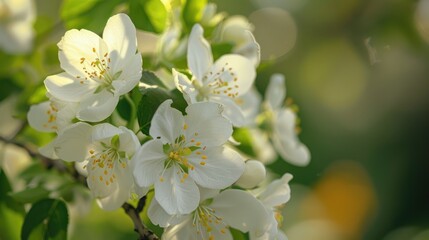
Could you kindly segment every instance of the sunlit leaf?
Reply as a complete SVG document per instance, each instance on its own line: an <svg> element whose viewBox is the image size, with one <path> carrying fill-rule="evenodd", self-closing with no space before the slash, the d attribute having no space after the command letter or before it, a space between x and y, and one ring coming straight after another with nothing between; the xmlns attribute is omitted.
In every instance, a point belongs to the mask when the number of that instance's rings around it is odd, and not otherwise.
<svg viewBox="0 0 429 240"><path fill-rule="evenodd" d="M130 0L129 15L136 27L136 28L147 31L158 33L162 32L165 28L167 19L167 11L163 3L159 0Z"/></svg>
<svg viewBox="0 0 429 240"><path fill-rule="evenodd" d="M193 25L201 20L205 6L207 5L207 0L187 0L183 8L182 16L185 23L189 30L190 29L191 29Z"/></svg>

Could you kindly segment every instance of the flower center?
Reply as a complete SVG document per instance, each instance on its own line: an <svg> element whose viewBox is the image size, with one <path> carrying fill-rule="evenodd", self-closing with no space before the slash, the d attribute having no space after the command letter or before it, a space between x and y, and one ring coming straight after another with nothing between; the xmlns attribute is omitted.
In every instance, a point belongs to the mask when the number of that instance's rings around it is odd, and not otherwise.
<svg viewBox="0 0 429 240"><path fill-rule="evenodd" d="M48 128L53 130L57 130L58 128L57 124L56 123L57 118L57 114L59 110L55 105L53 102L50 102L49 108L46 112L47 116L47 121L44 125L43 123L43 127Z"/></svg>
<svg viewBox="0 0 429 240"><path fill-rule="evenodd" d="M93 181L99 181L107 186L111 185L116 180L116 176L114 173L114 169L116 164L120 164L120 167L125 168L127 167L127 163L128 157L126 153L122 151L118 150L119 142L119 136L115 135L111 140L111 145L101 142L102 150L97 152L93 149L89 150L90 155L88 164L86 167L93 173L91 177Z"/></svg>
<svg viewBox="0 0 429 240"><path fill-rule="evenodd" d="M202 239L205 239L203 233L205 232L208 236L210 240L214 240L215 238L213 233L213 229L220 229L219 231L223 234L225 234L228 229L227 225L224 223L222 218L217 216L214 209L211 208L207 206L201 205L194 211L193 219L192 223L196 230L198 235L199 233L202 237Z"/></svg>
<svg viewBox="0 0 429 240"><path fill-rule="evenodd" d="M228 66L227 62L218 72L214 72L210 71L204 76L202 81L204 86L196 86L196 88L199 92L199 93L203 98L207 98L210 95L221 95L229 97L235 99L239 94L239 86L237 83L238 79L235 75L232 68Z"/></svg>
<svg viewBox="0 0 429 240"><path fill-rule="evenodd" d="M99 83L99 87L96 89L95 93L97 93L104 89L112 92L114 89L111 83L115 80L121 75L122 71L117 72L112 75L110 68L110 64L111 60L107 52L100 57L97 52L96 48L92 48L92 51L95 55L94 59L90 60L83 57L80 58L80 62L82 69L85 73L85 77L80 76L76 76L76 78L81 79L80 82L82 84L89 83L87 82L91 80Z"/></svg>

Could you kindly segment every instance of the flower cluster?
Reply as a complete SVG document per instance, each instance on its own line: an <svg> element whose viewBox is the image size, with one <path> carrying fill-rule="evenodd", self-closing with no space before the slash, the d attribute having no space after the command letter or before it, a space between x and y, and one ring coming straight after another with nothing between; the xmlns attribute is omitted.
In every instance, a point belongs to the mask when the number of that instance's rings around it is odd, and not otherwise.
<svg viewBox="0 0 429 240"><path fill-rule="evenodd" d="M111 17L105 26L102 37L85 29L67 31L58 44L60 65L64 72L47 77L44 82L49 100L32 106L28 113L28 120L31 126L39 131L56 133L55 139L40 149L41 153L49 157L75 163L81 167L92 195L104 210L114 210L130 199L144 196L149 191L154 192L147 213L152 222L164 228L163 239L232 239L230 227L249 234L251 239L285 239L284 235L278 228L282 219L278 206L287 202L290 196L289 181L292 177L289 173L267 185L260 184L266 179L265 163L267 158L273 159L275 149L283 159L300 166L308 164L310 158L308 150L297 138L297 124L295 112L292 107L284 107L285 89L284 76L273 75L267 90L264 103L253 87L259 62L259 46L252 34L252 27L243 16L226 18L224 14L216 14L215 6L209 3L206 7L200 22L193 25L187 34L181 25L173 22L177 9L171 9L172 22L151 44L139 38L150 33L138 32L130 18L125 14L118 14ZM246 155L242 152L237 134L239 130L251 131L253 156ZM226 43L232 47L215 59L213 44ZM145 93L154 89L164 92L150 101ZM142 56L152 60L153 66L142 69ZM149 53L141 51L144 44L158 46ZM124 116L119 103L126 103L131 110ZM158 80L149 84L144 81L148 74ZM170 94L174 92L184 99L182 103ZM217 36L205 37L206 29ZM265 151L270 151L269 157L263 157ZM185 57L185 64L178 63ZM150 119L146 124L143 119Z"/></svg>

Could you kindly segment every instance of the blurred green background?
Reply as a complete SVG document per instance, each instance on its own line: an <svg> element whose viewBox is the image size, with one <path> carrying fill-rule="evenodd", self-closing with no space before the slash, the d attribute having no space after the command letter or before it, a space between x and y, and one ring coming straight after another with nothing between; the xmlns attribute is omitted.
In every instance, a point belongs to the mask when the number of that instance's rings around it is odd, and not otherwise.
<svg viewBox="0 0 429 240"><path fill-rule="evenodd" d="M429 24L429 0L414 1L407 0L215 0L219 10L229 14L246 16L255 27L254 34L261 47L263 65L258 73L256 85L263 92L272 73L282 73L286 76L288 96L299 106L302 131L300 138L310 149L312 156L310 166L302 168L293 166L281 161L269 166L272 171L279 174L290 171L294 176L292 183L292 199L284 209L285 218L283 227L290 240L348 240L359 239L378 240L429 239L429 117L429 33L426 28ZM59 22L62 1L36 0L36 6L38 18L35 25L39 33L36 41L37 51L29 56L13 58L2 53L0 71L2 79L25 74L13 68L23 62L38 63L42 59L47 65L35 67L34 79L19 78L20 82L42 81L45 75L60 72L56 44L67 29ZM128 239L137 237L132 231L132 223L121 209L112 213L102 211L94 204L88 215L78 216L71 212L73 219L70 229L71 239ZM20 87L6 86L6 81L2 81L0 91L1 101L13 91L20 92ZM109 0L103 5L106 9L117 4L118 0ZM87 17L97 21L98 12L90 12ZM9 128L7 120L2 120L2 129ZM35 144L41 144L46 140L35 137ZM35 95L36 101L38 92L34 89L26 89ZM17 112L25 117L26 107Z"/></svg>

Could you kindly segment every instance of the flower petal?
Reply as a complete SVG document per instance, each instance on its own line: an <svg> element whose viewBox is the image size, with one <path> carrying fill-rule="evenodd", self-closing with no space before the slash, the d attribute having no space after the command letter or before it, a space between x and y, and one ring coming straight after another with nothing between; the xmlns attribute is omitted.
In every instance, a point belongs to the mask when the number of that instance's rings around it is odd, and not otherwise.
<svg viewBox="0 0 429 240"><path fill-rule="evenodd" d="M198 94L198 92L192 84L191 80L185 75L173 69L172 72L173 72L173 76L176 87L178 89L182 92L184 97L188 104L191 104L197 102L196 98Z"/></svg>
<svg viewBox="0 0 429 240"><path fill-rule="evenodd" d="M102 39L96 34L90 31L84 29L80 30L73 29L66 32L62 39L58 44L59 50L59 57L61 68L74 77L79 77L82 79L89 78L90 73L94 70L98 72L98 69L94 67L91 63L96 62L97 59L102 59L105 54L109 52L108 48L104 40Z"/></svg>
<svg viewBox="0 0 429 240"><path fill-rule="evenodd" d="M116 95L123 95L131 91L138 83L142 75L142 58L140 54L136 54L124 60L124 66L120 69L121 73L117 79L112 82L112 86L114 87Z"/></svg>
<svg viewBox="0 0 429 240"><path fill-rule="evenodd" d="M110 141L111 138L116 135L123 133L120 129L116 127L109 123L100 123L102 124L98 124L93 127L92 140L93 142L97 141L101 141L107 139Z"/></svg>
<svg viewBox="0 0 429 240"><path fill-rule="evenodd" d="M132 161L134 165L134 169L133 173L137 184L143 187L148 187L158 180L164 168L165 153L163 153L163 143L159 140L154 139L147 142L141 147L133 157Z"/></svg>
<svg viewBox="0 0 429 240"><path fill-rule="evenodd" d="M91 95L90 97L84 100L80 104L80 108L77 114L77 118L83 121L98 122L103 120L110 116L113 112L119 101L119 97L114 95L106 90L104 90L99 93Z"/></svg>
<svg viewBox="0 0 429 240"><path fill-rule="evenodd" d="M160 139L164 143L172 143L183 133L184 123L184 119L182 113L176 109L171 108L172 100L166 100L159 106L153 117L151 122L151 126L149 131L150 135L154 138Z"/></svg>
<svg viewBox="0 0 429 240"><path fill-rule="evenodd" d="M88 151L91 142L92 126L88 124L83 122L79 122L68 127L64 129L64 131L54 140L53 144L56 155L60 158L64 160L69 162L76 161L78 162L83 161L88 157Z"/></svg>
<svg viewBox="0 0 429 240"><path fill-rule="evenodd" d="M246 233L250 231L253 235L259 236L265 233L270 228L270 220L269 215L262 203L259 201L249 193L241 190L227 189L214 198L210 207L214 210L218 216L222 218L225 223L234 228Z"/></svg>
<svg viewBox="0 0 429 240"><path fill-rule="evenodd" d="M27 118L30 126L35 129L41 132L56 132L57 126L55 119L56 121L56 113L54 112L50 112L52 111L51 107L51 103L50 101L46 101L36 105L32 105L27 115Z"/></svg>
<svg viewBox="0 0 429 240"><path fill-rule="evenodd" d="M49 94L58 99L63 101L74 102L78 102L89 96L93 94L98 85L98 84L94 83L91 81L87 84L81 84L79 79L74 77L67 73L64 72L59 74L55 75L48 76L44 82L46 88Z"/></svg>
<svg viewBox="0 0 429 240"><path fill-rule="evenodd" d="M195 210L199 204L200 196L198 188L194 181L190 178L184 178L183 175L178 167L174 165L168 169L166 169L163 175L163 182L161 179L155 182L155 198L168 214L188 214Z"/></svg>
<svg viewBox="0 0 429 240"><path fill-rule="evenodd" d="M159 204L156 200L157 199L153 198L148 209L148 213L147 211L148 216L152 223L159 226L164 228L168 226L169 220L171 219L172 215L168 214Z"/></svg>
<svg viewBox="0 0 429 240"><path fill-rule="evenodd" d="M218 104L214 103L206 102L199 102L201 103L190 104L186 109L187 114L185 117L186 126L185 135L186 139L189 140L194 139L194 142L200 142L201 146L205 146L209 147L214 146L219 146L225 143L229 138L232 134L232 125L227 119L222 116L222 106Z"/></svg>
<svg viewBox="0 0 429 240"><path fill-rule="evenodd" d="M210 98L210 101L213 102L223 105L224 109L222 113L224 117L231 121L234 126L239 127L245 125L246 120L243 114L242 109L238 106L237 102L232 99L228 97L219 95L220 96L215 96Z"/></svg>
<svg viewBox="0 0 429 240"><path fill-rule="evenodd" d="M202 81L204 76L212 65L213 63L213 58L210 45L204 38L203 33L203 28L199 24L195 24L193 27L189 37L188 44L187 61L188 59L188 67L191 71L198 81Z"/></svg>
<svg viewBox="0 0 429 240"><path fill-rule="evenodd" d="M273 74L270 79L270 81L267 88L265 94L265 98L268 103L269 103L272 109L280 109L286 96L286 89L284 76L281 74Z"/></svg>
<svg viewBox="0 0 429 240"><path fill-rule="evenodd" d="M279 206L289 201L290 197L290 191L289 182L292 178L291 174L285 173L281 179L277 179L272 182L267 186L266 187L264 191L257 195L257 198L265 205L270 207L274 207Z"/></svg>
<svg viewBox="0 0 429 240"><path fill-rule="evenodd" d="M141 145L140 144L139 140L135 134L129 129L125 127L121 126L119 128L122 132L119 136L119 148L118 150L126 152L129 157L131 157L137 152Z"/></svg>
<svg viewBox="0 0 429 240"><path fill-rule="evenodd" d="M125 14L120 13L113 16L109 18L104 29L103 34L103 39L108 46L110 53L110 57L112 60L111 65L111 69L113 72L117 72L123 69L127 65L126 60L132 58L136 55L137 43L136 33L136 29L130 18ZM141 56L139 53L140 58L141 60Z"/></svg>
<svg viewBox="0 0 429 240"><path fill-rule="evenodd" d="M207 188L218 189L223 189L231 185L238 180L244 171L245 164L244 163L244 159L235 151L229 148L216 147L214 148L209 148L205 151L201 151L201 155L193 154L187 159L194 164L195 169L189 171L189 176L193 179L200 185Z"/></svg>
<svg viewBox="0 0 429 240"><path fill-rule="evenodd" d="M305 166L309 164L310 158L310 153L307 147L299 141L296 135L295 130L295 121L296 117L294 112L290 109L281 109L277 114L277 119L274 125L274 132L272 136L273 145L284 160L298 166Z"/></svg>

